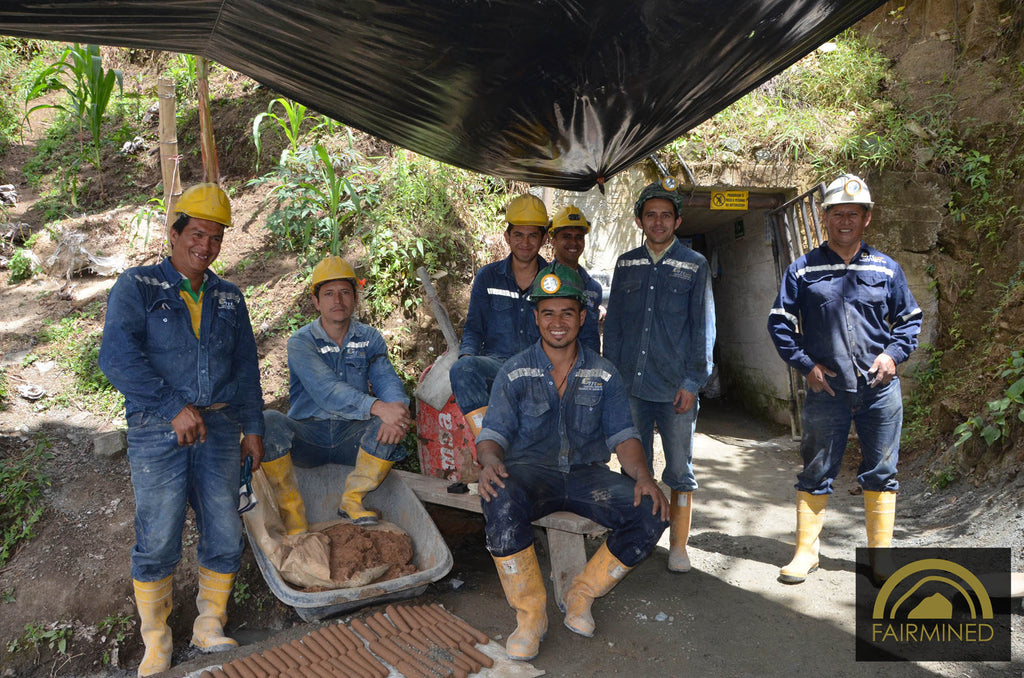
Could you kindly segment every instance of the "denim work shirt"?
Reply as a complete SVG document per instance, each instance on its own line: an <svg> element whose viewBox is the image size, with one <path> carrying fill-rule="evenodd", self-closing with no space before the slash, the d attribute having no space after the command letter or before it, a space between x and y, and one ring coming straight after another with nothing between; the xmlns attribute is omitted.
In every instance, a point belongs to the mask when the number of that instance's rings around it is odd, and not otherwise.
<svg viewBox="0 0 1024 678"><path fill-rule="evenodd" d="M288 364L290 372L290 408L287 416L293 419L323 419L369 420L371 407L375 400L410 404L404 388L389 359L385 342L378 330L352 319L341 347L329 337L318 319L297 330L289 339L287 345Z"/></svg>
<svg viewBox="0 0 1024 678"><path fill-rule="evenodd" d="M619 256L617 260L604 327L604 354L621 372L631 396L653 402L673 402L679 389L697 394L710 377L713 365L713 348L716 336L715 312L709 267L705 258L676 239L655 265L645 245Z"/></svg>
<svg viewBox="0 0 1024 678"><path fill-rule="evenodd" d="M573 465L607 463L615 446L630 438L640 438L633 423L624 386L618 372L610 362L578 343L578 358L567 378L567 385L561 399L550 372L553 367L539 342L507 361L497 375L477 442L491 439L503 448L505 465L534 464L568 473Z"/></svg>
<svg viewBox="0 0 1024 678"><path fill-rule="evenodd" d="M867 378L867 373L876 357L884 351L897 364L904 362L916 346L923 315L909 289L905 275L900 266L888 256L864 244L848 265L826 243L802 256L787 268L780 290L768 318L768 330L779 354L785 362L806 376L817 363L838 374L827 378L832 389L856 393L858 377Z"/></svg>
<svg viewBox="0 0 1024 678"><path fill-rule="evenodd" d="M512 255L505 259L493 262L480 269L474 279L459 355L488 356L504 360L524 350L539 339L532 303L528 300L529 290L522 292L519 288L511 265ZM538 271L546 265L546 261L538 255Z"/></svg>
<svg viewBox="0 0 1024 678"><path fill-rule="evenodd" d="M203 294L199 339L195 335L189 310L179 291L183 277L173 266L168 257L161 264L131 268L121 274L109 293L101 348L99 354L99 366L115 388L125 395L127 417L139 412L155 415L169 422L188 404L202 408L217 403L228 403L235 411L244 434L264 435L263 401L259 375L257 349L244 299L239 288L208 270L204 273L205 290Z"/></svg>
<svg viewBox="0 0 1024 678"><path fill-rule="evenodd" d="M578 339L585 346L596 352L600 353L600 306L602 301L603 289L600 283L593 279L582 266L578 266L577 270L584 285L587 300L586 307L587 314L583 326L580 331Z"/></svg>

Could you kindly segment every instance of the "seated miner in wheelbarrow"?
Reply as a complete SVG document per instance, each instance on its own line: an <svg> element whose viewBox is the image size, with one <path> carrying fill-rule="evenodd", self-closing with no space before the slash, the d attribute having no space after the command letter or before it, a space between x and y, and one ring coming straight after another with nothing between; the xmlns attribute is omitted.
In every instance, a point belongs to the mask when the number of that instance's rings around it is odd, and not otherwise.
<svg viewBox="0 0 1024 678"><path fill-rule="evenodd" d="M395 462L404 458L406 451L398 445L410 427L409 400L388 356L387 347L379 331L352 318L358 302L358 284L352 265L333 254L319 262L313 272L310 289L319 318L297 330L288 340L287 349L290 378L290 408L287 415L272 409L264 412L266 427L263 469L273 489L287 534L302 534L308 529L303 502L292 466L313 467L331 463L355 466L347 478L338 513L359 525L376 525L379 515L363 506L364 496L379 487Z"/></svg>
<svg viewBox="0 0 1024 678"><path fill-rule="evenodd" d="M546 593L533 543L533 521L556 511L569 511L588 518L612 530L608 538L573 581L559 606L565 613L564 624L575 633L591 638L596 626L590 610L595 599L608 593L628 572L652 552L668 523L669 502L650 474L639 436L631 418L624 384L614 365L577 340L585 320L587 296L578 273L557 261L539 271L530 295L541 340L506 362L498 372L477 444L482 469L479 480L488 549L494 559L508 603L517 612L517 626L505 645L510 659L534 659L547 629ZM625 475L612 471L607 464L614 449Z"/></svg>

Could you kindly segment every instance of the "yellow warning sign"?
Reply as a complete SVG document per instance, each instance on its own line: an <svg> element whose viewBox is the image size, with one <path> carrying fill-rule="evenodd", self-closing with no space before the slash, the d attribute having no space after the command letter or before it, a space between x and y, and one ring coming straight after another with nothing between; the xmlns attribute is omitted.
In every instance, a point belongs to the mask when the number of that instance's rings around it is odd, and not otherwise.
<svg viewBox="0 0 1024 678"><path fill-rule="evenodd" d="M739 210L744 211L748 210L748 203L749 191L711 191L710 209L715 210Z"/></svg>

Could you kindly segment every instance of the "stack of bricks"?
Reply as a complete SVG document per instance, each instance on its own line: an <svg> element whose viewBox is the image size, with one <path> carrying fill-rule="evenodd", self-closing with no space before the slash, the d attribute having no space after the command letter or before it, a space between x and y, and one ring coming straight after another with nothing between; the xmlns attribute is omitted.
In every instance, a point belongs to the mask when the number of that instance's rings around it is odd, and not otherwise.
<svg viewBox="0 0 1024 678"><path fill-rule="evenodd" d="M391 671L376 658L381 658L407 678L466 677L484 667L492 667L493 660L475 647L476 643L486 644L490 640L485 634L436 605L392 606L363 620L355 619L348 624L332 624L312 632L301 638L255 655L232 661L213 671L203 671L202 678L385 678Z"/></svg>

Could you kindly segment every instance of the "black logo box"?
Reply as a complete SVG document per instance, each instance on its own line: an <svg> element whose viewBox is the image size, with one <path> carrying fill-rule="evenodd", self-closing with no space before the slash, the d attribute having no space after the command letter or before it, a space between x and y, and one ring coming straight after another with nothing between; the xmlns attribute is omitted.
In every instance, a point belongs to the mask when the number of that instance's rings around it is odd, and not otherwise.
<svg viewBox="0 0 1024 678"><path fill-rule="evenodd" d="M875 562L884 562L888 556L896 567L894 574L880 587L873 581L870 548L857 548L856 616L856 661L994 661L1007 662L1011 660L1010 615L1010 577L1011 555L1009 548L900 548L876 549Z"/></svg>

